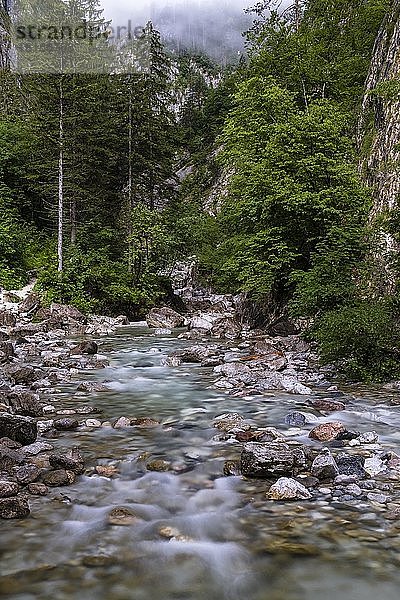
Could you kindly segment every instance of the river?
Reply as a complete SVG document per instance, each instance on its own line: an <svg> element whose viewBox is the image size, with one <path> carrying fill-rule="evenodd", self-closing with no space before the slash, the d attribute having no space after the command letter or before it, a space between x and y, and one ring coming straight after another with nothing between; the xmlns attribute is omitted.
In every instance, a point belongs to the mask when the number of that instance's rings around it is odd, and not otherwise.
<svg viewBox="0 0 400 600"><path fill-rule="evenodd" d="M342 503L323 500L274 504L265 498L265 482L223 476L224 461L240 457L241 443L216 441L212 421L218 414L237 411L258 426L274 426L290 435L300 435L285 425L285 414L304 407L304 398L277 392L255 398L234 398L210 388L211 370L191 364L171 369L160 365L161 359L173 350L189 344L174 337L153 337L145 327L123 327L104 341L101 350L110 357L110 366L104 370L84 372L85 379L109 382L110 391L85 396L76 392L77 382L82 376L54 391L64 408L92 403L100 410L102 420L113 420L122 415L159 419L161 426L115 430L110 427L69 432L51 443L80 447L89 468L99 465L116 468L112 479L93 473L79 477L73 486L54 489L48 497L31 499L31 518L19 521L3 521L0 525L0 596L17 600L90 600L234 600L332 600L341 597L347 600L398 600L400 585L400 528L398 521L385 518L386 507L362 501ZM341 419L362 431L377 430L384 446L400 449L399 407L388 405L386 396L377 390L357 389L357 400ZM124 526L110 524L109 513L118 506L128 508L133 519ZM171 472L147 471L146 462L158 459L170 462ZM305 435L298 438L305 443L311 443Z"/></svg>

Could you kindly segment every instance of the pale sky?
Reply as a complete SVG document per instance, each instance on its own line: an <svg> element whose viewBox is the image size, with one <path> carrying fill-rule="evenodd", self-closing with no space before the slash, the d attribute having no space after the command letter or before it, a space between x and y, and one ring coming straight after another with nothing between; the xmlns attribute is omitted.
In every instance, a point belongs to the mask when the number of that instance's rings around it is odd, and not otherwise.
<svg viewBox="0 0 400 600"><path fill-rule="evenodd" d="M113 19L115 25L122 25L129 19L140 21L139 25L144 24L142 21L150 19L152 13L152 9L156 8L158 9L166 7L185 6L189 16L191 7L198 9L201 7L206 11L207 7L214 7L217 3L223 9L224 4L232 10L233 8L240 12L243 8L256 3L252 0L100 0L105 10L105 16L109 19Z"/></svg>

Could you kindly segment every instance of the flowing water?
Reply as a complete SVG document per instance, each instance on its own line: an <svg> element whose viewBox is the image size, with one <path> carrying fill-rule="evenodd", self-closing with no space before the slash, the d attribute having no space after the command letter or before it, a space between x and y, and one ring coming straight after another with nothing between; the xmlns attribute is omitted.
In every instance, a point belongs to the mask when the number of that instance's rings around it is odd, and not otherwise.
<svg viewBox="0 0 400 600"><path fill-rule="evenodd" d="M85 379L109 380L110 391L86 396L76 394L76 381L57 391L64 408L91 403L101 411L101 420L123 416L155 418L162 423L158 427L115 430L110 427L65 434L53 442L56 446L79 445L89 465L115 466L116 474L111 479L94 474L80 477L73 486L54 489L48 497L31 499L31 519L0 523L0 596L17 600L65 599L130 600L218 600L225 599L270 600L328 600L342 597L348 600L398 600L400 581L400 525L385 518L386 507L363 502L333 503L322 501L275 503L265 500L265 482L223 476L224 461L240 457L240 443L214 441L213 417L228 411L240 412L257 426L274 426L290 435L299 435L283 423L286 413L303 408L307 399L278 393L255 398L233 398L209 388L212 378L210 370L192 364L175 369L159 366L166 353L189 344L172 337L164 338L151 336L145 328L122 328L105 342L102 349L111 359L109 369L85 373ZM400 408L388 404L389 397L377 391L360 389L350 410L340 415L349 426L364 431L375 429L386 447L400 450ZM127 526L111 525L108 516L114 507L127 507L137 517ZM173 471L155 472L146 470L146 463L159 458L171 463ZM311 443L305 435L300 441Z"/></svg>

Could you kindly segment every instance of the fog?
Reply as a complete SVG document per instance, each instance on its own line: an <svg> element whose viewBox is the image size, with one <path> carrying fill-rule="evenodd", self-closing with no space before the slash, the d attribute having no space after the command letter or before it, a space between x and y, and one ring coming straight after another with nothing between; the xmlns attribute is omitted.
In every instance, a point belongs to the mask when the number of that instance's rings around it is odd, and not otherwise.
<svg viewBox="0 0 400 600"><path fill-rule="evenodd" d="M241 54L243 49L243 41L242 32L246 30L251 22L251 18L243 12L251 1L241 0L102 0L102 4L105 10L105 16L113 21L113 26L125 26L130 19L133 26L143 25L150 19L161 32L165 41L178 48L189 48L201 51L222 62L233 59Z"/></svg>

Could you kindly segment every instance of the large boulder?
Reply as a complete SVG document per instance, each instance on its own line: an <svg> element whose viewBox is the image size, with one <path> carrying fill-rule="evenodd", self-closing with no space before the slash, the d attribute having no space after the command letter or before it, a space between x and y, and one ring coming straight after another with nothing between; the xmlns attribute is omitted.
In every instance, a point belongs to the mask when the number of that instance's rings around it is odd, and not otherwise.
<svg viewBox="0 0 400 600"><path fill-rule="evenodd" d="M17 384L30 384L35 381L41 378L43 374L42 372L35 369L34 367L20 363L8 366L6 370L6 374Z"/></svg>
<svg viewBox="0 0 400 600"><path fill-rule="evenodd" d="M16 323L16 315L13 313L9 311L5 310L0 310L0 326L3 327L14 327Z"/></svg>
<svg viewBox="0 0 400 600"><path fill-rule="evenodd" d="M304 451L302 447L291 449L288 445L280 443L278 444L268 443L250 442L245 445L241 454L241 471L243 475L250 477L257 477L266 478L280 476L292 476L305 469L307 465L307 461Z"/></svg>
<svg viewBox="0 0 400 600"><path fill-rule="evenodd" d="M34 314L38 311L41 306L41 300L39 295L35 292L31 292L26 298L19 303L18 309L20 313L26 313L30 315Z"/></svg>
<svg viewBox="0 0 400 600"><path fill-rule="evenodd" d="M167 307L160 308L156 308L152 309L148 315L146 316L146 320L149 327L154 328L175 328L184 326L185 322L184 317L175 311Z"/></svg>
<svg viewBox="0 0 400 600"><path fill-rule="evenodd" d="M39 417L43 415L43 410L39 395L28 391L14 391L7 394L6 402L14 414L33 417Z"/></svg>
<svg viewBox="0 0 400 600"><path fill-rule="evenodd" d="M71 320L76 321L82 323L86 323L87 319L78 309L72 306L68 305L64 305L53 303L50 307L51 315L56 317L62 320Z"/></svg>
<svg viewBox="0 0 400 600"><path fill-rule="evenodd" d="M36 441L37 437L37 426L35 422L32 418L23 416L8 414L10 413L0 413L0 438L6 437L23 445L29 445Z"/></svg>

